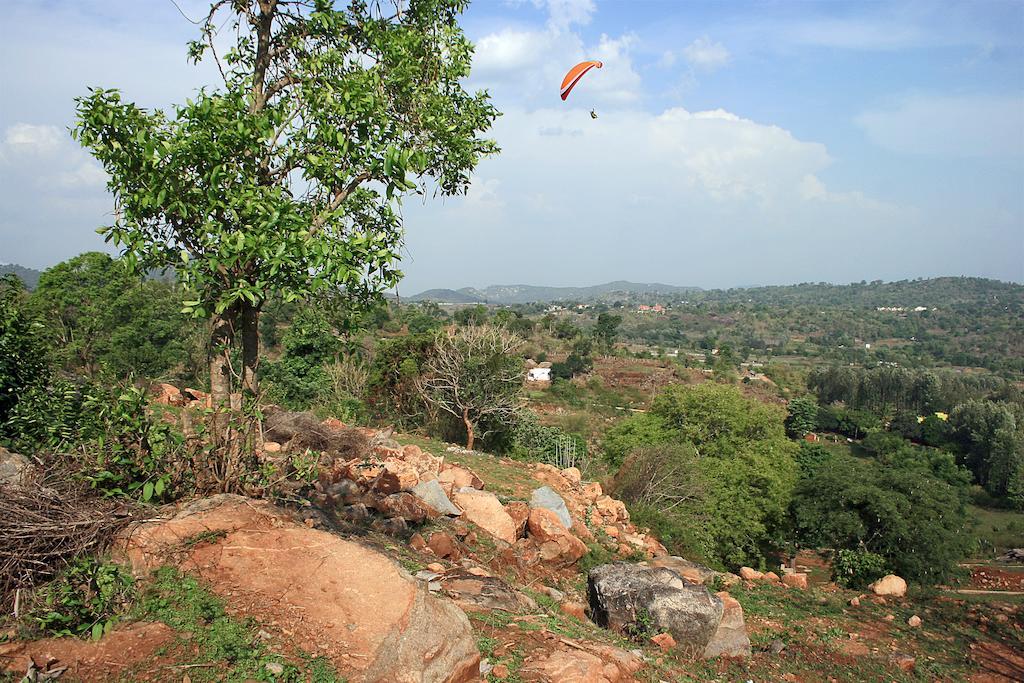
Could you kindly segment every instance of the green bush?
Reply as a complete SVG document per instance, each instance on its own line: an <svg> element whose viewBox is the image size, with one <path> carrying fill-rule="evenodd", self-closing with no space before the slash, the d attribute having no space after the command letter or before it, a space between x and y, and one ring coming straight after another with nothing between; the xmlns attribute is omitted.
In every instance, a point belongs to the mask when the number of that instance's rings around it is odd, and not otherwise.
<svg viewBox="0 0 1024 683"><path fill-rule="evenodd" d="M654 507L647 521L668 535L669 540L680 539L677 549L691 551L698 544L707 560L727 567L761 563L768 552L781 547L797 468L793 457L798 447L785 436L783 411L744 396L738 387L708 383L696 386L671 385L654 399L650 413L631 417L610 429L602 447L609 463L621 462L620 471L632 469L628 455L642 449L670 443L698 454L692 470L699 475L699 490L686 498L686 504L668 505L636 498L635 503ZM696 478L685 468L666 470L675 481L664 481L659 486L685 490ZM688 524L695 527L691 532L671 532ZM666 518L656 518L659 509Z"/></svg>
<svg viewBox="0 0 1024 683"><path fill-rule="evenodd" d="M50 583L44 586L37 594L37 600L30 612L30 617L39 628L54 636L90 636L96 640L112 629L119 616L123 614L134 596L134 582L129 569L121 565L101 561L93 557L81 557L72 562Z"/></svg>
<svg viewBox="0 0 1024 683"><path fill-rule="evenodd" d="M838 584L849 588L858 589L864 588L872 582L888 573L886 557L864 550L841 549L836 552L832 562L833 580Z"/></svg>
<svg viewBox="0 0 1024 683"><path fill-rule="evenodd" d="M933 474L929 467L876 460L867 461L848 456L836 456L828 459L812 476L799 480L791 509L796 538L806 547L825 547L837 550L865 550L884 557L888 568L906 579L929 585L943 581L954 575L958 563L970 552L973 543L967 528L965 486L957 487Z"/></svg>
<svg viewBox="0 0 1024 683"><path fill-rule="evenodd" d="M17 405L33 387L42 387L48 379L49 371L45 356L45 348L39 334L40 328L25 311L25 291L20 281L13 274L0 278L0 441L16 437L19 433L8 422Z"/></svg>

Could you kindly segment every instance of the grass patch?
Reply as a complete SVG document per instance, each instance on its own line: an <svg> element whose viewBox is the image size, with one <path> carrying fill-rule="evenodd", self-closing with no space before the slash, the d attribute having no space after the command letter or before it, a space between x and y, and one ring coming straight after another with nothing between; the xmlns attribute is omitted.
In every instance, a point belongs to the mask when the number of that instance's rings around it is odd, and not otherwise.
<svg viewBox="0 0 1024 683"><path fill-rule="evenodd" d="M974 532L978 540L978 552L984 557L999 556L1011 548L1024 547L1024 512L980 507L976 505L968 505L969 515L976 525Z"/></svg>
<svg viewBox="0 0 1024 683"><path fill-rule="evenodd" d="M162 567L155 572L150 583L142 593L133 613L134 619L162 622L183 635L173 647L191 664L209 664L213 666L198 666L188 669L192 681L269 681L293 683L308 681L315 683L337 683L344 680L338 677L327 660L300 653L300 664L286 661L282 656L269 651L258 636L256 623L231 618L226 612L223 601L208 590L195 578L170 567Z"/></svg>

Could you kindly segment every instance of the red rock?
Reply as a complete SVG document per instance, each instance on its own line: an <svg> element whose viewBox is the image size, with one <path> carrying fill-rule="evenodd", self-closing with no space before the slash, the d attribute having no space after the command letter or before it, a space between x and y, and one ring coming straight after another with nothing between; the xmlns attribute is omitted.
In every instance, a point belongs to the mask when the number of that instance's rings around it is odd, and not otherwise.
<svg viewBox="0 0 1024 683"><path fill-rule="evenodd" d="M627 522L629 519L629 515L624 503L608 496L602 496L595 501L595 506L602 518L606 519L610 522Z"/></svg>
<svg viewBox="0 0 1024 683"><path fill-rule="evenodd" d="M603 527L604 532L610 537L614 539L619 538L620 534L620 529L616 526L611 525Z"/></svg>
<svg viewBox="0 0 1024 683"><path fill-rule="evenodd" d="M447 463L441 466L440 471L437 476L440 483L451 483L455 491L466 487L470 487L478 489L484 489L484 482L471 470L465 467Z"/></svg>
<svg viewBox="0 0 1024 683"><path fill-rule="evenodd" d="M621 649L608 646L598 646L587 643L586 649L558 650L527 663L523 668L524 680L533 680L563 683L623 683L633 680L633 675L644 665L639 658Z"/></svg>
<svg viewBox="0 0 1024 683"><path fill-rule="evenodd" d="M160 383L151 389L152 398L152 402L158 404L178 406L184 406L186 401L180 390L176 387L170 384L164 383Z"/></svg>
<svg viewBox="0 0 1024 683"><path fill-rule="evenodd" d="M434 562L436 563L430 563L426 565L426 569L435 573L442 574L446 572L447 568L443 564Z"/></svg>
<svg viewBox="0 0 1024 683"><path fill-rule="evenodd" d="M581 484L582 478L580 470L574 466L561 470L560 474L566 479L570 485L577 486Z"/></svg>
<svg viewBox="0 0 1024 683"><path fill-rule="evenodd" d="M914 615L909 618L907 622L910 627L916 628L920 626L922 622L921 617Z"/></svg>
<svg viewBox="0 0 1024 683"><path fill-rule="evenodd" d="M427 542L427 546L437 557L450 559L454 561L459 559L461 556L457 545L450 535L444 532L436 532L432 534Z"/></svg>
<svg viewBox="0 0 1024 683"><path fill-rule="evenodd" d="M780 582L780 577L775 572L769 571L764 574L763 577L766 580L773 582Z"/></svg>
<svg viewBox="0 0 1024 683"><path fill-rule="evenodd" d="M584 500L590 503L593 503L604 494L600 483L596 482L589 482L591 483L584 484L582 488L582 496Z"/></svg>
<svg viewBox="0 0 1024 683"><path fill-rule="evenodd" d="M727 592L722 591L715 594L723 601L723 616L715 633L707 645L703 654L705 658L712 658L722 656L733 658L745 658L750 657L752 653L749 639L746 630L742 607L740 603Z"/></svg>
<svg viewBox="0 0 1024 683"><path fill-rule="evenodd" d="M510 672L507 666L503 664L499 664L494 666L491 670L490 675L494 678L501 680L505 679L509 676Z"/></svg>
<svg viewBox="0 0 1024 683"><path fill-rule="evenodd" d="M440 514L414 495L404 491L383 497L377 504L376 508L387 517L398 517L412 523L420 523L429 518L437 518Z"/></svg>
<svg viewBox="0 0 1024 683"><path fill-rule="evenodd" d="M676 646L676 642L672 635L666 632L658 634L652 637L651 641L663 651L667 651Z"/></svg>
<svg viewBox="0 0 1024 683"><path fill-rule="evenodd" d="M427 544L423 537L419 533L415 533L410 537L408 545L413 549L418 551L426 548Z"/></svg>
<svg viewBox="0 0 1024 683"><path fill-rule="evenodd" d="M516 524L506 511L496 496L491 493L470 488L462 488L453 495L453 502L462 510L465 519L475 524L496 538L511 544L516 541Z"/></svg>
<svg viewBox="0 0 1024 683"><path fill-rule="evenodd" d="M276 453L282 451L282 445L279 443L271 441L266 441L263 445L264 452L269 453Z"/></svg>
<svg viewBox="0 0 1024 683"><path fill-rule="evenodd" d="M577 619L584 621L587 619L584 605L578 602L568 601L561 603L560 608L562 612Z"/></svg>
<svg viewBox="0 0 1024 683"><path fill-rule="evenodd" d="M286 629L290 645L327 656L340 675L349 680L406 681L411 670L417 672L417 680L468 681L479 675L479 655L468 618L454 603L431 596L425 583L408 577L391 558L371 548L326 531L310 529L293 521L290 514L264 501L223 495L191 502L170 519L141 523L124 532L117 546L140 575L171 562L197 575L212 592L246 609L246 614L261 623L277 624ZM221 534L214 541L183 549L182 540L213 531Z"/></svg>
<svg viewBox="0 0 1024 683"><path fill-rule="evenodd" d="M891 660L899 669L905 672L912 672L916 666L916 658L912 655L904 653L896 653L892 655Z"/></svg>
<svg viewBox="0 0 1024 683"><path fill-rule="evenodd" d="M587 546L567 530L553 511L543 508L535 508L530 511L528 522L529 535L537 541L540 545L541 558L545 561L552 562L567 566L573 564L589 551Z"/></svg>
<svg viewBox="0 0 1024 683"><path fill-rule="evenodd" d="M645 535L645 549L651 557L662 557L669 556L669 552L657 539L650 535Z"/></svg>
<svg viewBox="0 0 1024 683"><path fill-rule="evenodd" d="M390 494L405 491L410 491L419 481L418 472L409 464L399 460L390 459L383 462L383 470L378 477L374 486L374 490L385 494Z"/></svg>
<svg viewBox="0 0 1024 683"><path fill-rule="evenodd" d="M764 578L764 574L749 567L740 567L739 574L742 579L749 581L760 580Z"/></svg>
<svg viewBox="0 0 1024 683"><path fill-rule="evenodd" d="M860 605L860 601L858 597L854 597L849 601L849 605L853 607L857 607Z"/></svg>
<svg viewBox="0 0 1024 683"><path fill-rule="evenodd" d="M516 538L521 538L525 533L529 516L530 510L529 504L524 501L512 501L504 505L506 511L515 524L516 532Z"/></svg>
<svg viewBox="0 0 1024 683"><path fill-rule="evenodd" d="M800 589L806 589L808 585L807 580L807 575L804 573L792 573L782 576L782 583L787 586Z"/></svg>
<svg viewBox="0 0 1024 683"><path fill-rule="evenodd" d="M329 417L322 422L323 425L331 429L336 430L343 430L348 428L347 425L340 420L334 417Z"/></svg>

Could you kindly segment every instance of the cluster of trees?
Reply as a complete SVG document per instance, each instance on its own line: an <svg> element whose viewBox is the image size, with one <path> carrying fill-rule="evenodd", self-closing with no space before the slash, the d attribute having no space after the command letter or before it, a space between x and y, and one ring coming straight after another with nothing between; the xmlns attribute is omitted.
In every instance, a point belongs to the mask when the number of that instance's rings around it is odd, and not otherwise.
<svg viewBox="0 0 1024 683"><path fill-rule="evenodd" d="M868 460L787 437L787 429L793 434L795 420L780 409L745 397L738 386L707 383L695 386L670 386L654 400L650 412L623 420L607 432L602 451L609 464L617 469L612 489L628 503L637 522L652 527L671 550L733 569L742 564L763 565L769 557L800 546L849 551L844 557L856 564L876 558L875 576L892 570L912 580L931 584L949 578L972 547L966 516L969 476L950 453L913 444L897 435L876 431L864 441Z"/></svg>
<svg viewBox="0 0 1024 683"><path fill-rule="evenodd" d="M820 405L805 397L791 401L787 427L794 436L818 429L837 432L860 438L883 427L907 440L949 452L973 475L973 480L998 501L1013 507L1024 508L1024 394L1010 383L988 375L970 375L889 367L866 368L840 367L818 368L809 374L808 387L816 394Z"/></svg>

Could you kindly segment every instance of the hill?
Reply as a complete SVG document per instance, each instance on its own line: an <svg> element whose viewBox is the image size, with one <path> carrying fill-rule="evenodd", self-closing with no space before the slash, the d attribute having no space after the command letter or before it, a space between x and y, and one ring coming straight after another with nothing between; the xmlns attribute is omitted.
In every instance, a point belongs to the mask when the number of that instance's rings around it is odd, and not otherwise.
<svg viewBox="0 0 1024 683"><path fill-rule="evenodd" d="M406 299L411 302L426 301L430 301L438 303L484 303L485 299L471 294L466 290L438 289L431 289L419 293Z"/></svg>
<svg viewBox="0 0 1024 683"><path fill-rule="evenodd" d="M16 275L25 285L27 289L32 290L37 286L41 272L32 268L28 268L15 264L0 264L0 276L12 273Z"/></svg>
<svg viewBox="0 0 1024 683"><path fill-rule="evenodd" d="M488 303L509 305L513 304L544 303L563 301L629 300L646 296L682 296L702 291L699 287L676 286L659 283L635 283L627 281L616 281L608 283L583 287L554 287L519 284L515 285L492 285L482 289L468 287L457 290L445 289L428 290L409 298L410 302L429 300L450 303Z"/></svg>

